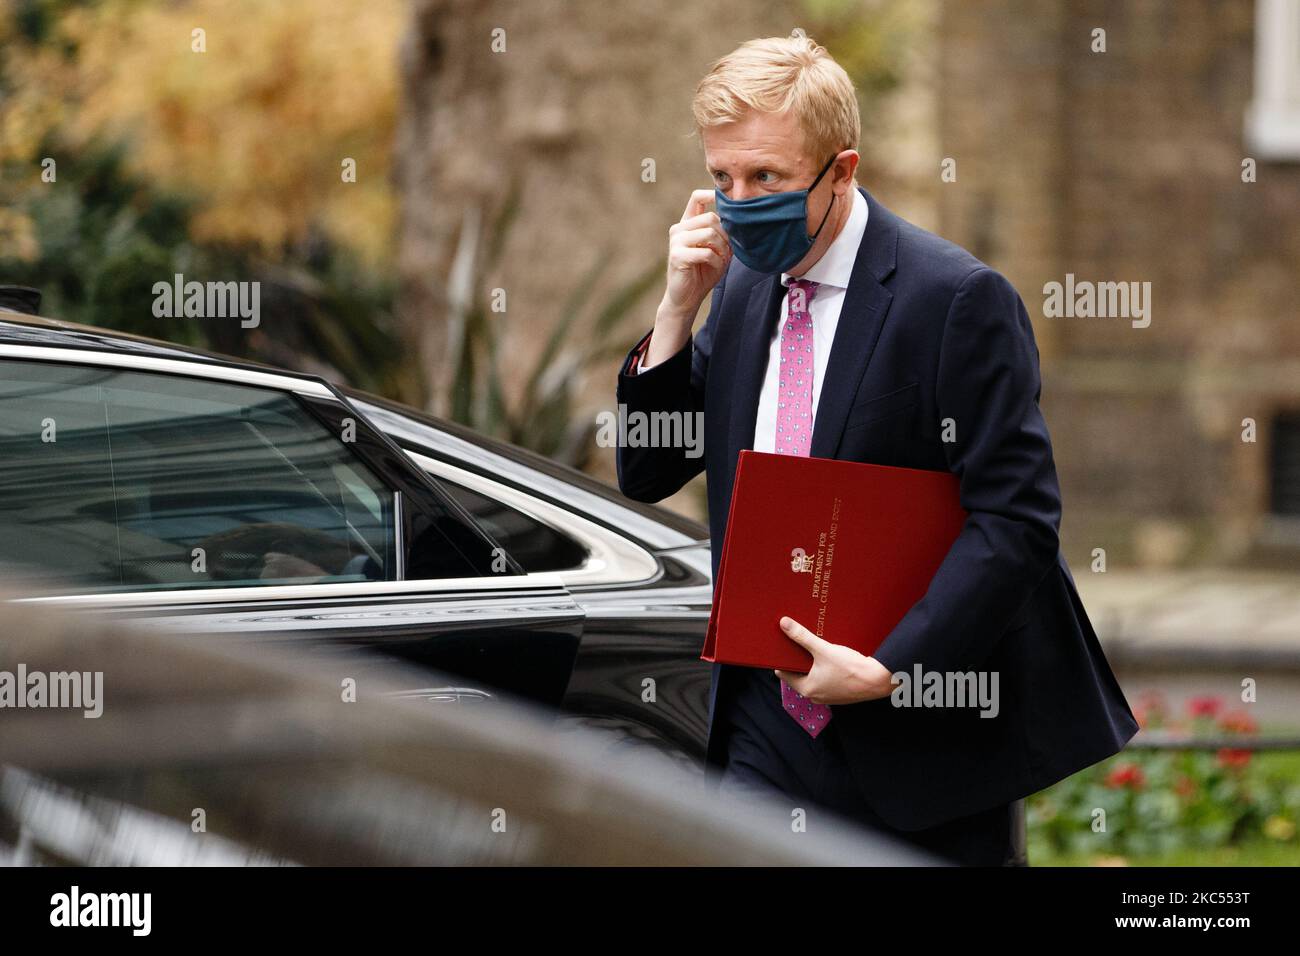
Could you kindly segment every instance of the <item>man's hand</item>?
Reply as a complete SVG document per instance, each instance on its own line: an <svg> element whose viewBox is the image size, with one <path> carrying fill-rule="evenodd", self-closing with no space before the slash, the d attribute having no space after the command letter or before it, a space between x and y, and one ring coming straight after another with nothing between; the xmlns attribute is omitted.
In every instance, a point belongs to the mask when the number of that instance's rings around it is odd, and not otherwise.
<svg viewBox="0 0 1300 956"><path fill-rule="evenodd" d="M732 258L731 246L720 219L712 207L716 200L712 190L699 189L693 191L681 220L670 227L666 289L658 309L653 332L644 360L647 366L656 365L675 354L685 343L702 302L722 278Z"/></svg>
<svg viewBox="0 0 1300 956"><path fill-rule="evenodd" d="M812 654L815 662L807 675L778 670L774 672L796 691L815 704L847 704L888 697L894 689L890 672L873 657L866 656L850 648L832 643L820 638L789 617L781 617L780 624L785 634Z"/></svg>
<svg viewBox="0 0 1300 956"><path fill-rule="evenodd" d="M669 228L667 283L664 305L681 315L688 313L692 319L706 296L721 279L731 259L732 253L729 239L722 227L720 218L713 209L715 198L713 190L699 189L693 191L681 220Z"/></svg>

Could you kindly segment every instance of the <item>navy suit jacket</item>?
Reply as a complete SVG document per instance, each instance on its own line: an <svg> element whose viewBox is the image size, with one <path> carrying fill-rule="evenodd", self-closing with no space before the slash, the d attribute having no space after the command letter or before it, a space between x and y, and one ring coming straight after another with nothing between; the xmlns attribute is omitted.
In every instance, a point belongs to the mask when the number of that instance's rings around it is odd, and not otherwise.
<svg viewBox="0 0 1300 956"><path fill-rule="evenodd" d="M818 403L810 451L812 456L951 472L959 478L961 503L970 516L928 588L874 655L891 671L997 671L1001 708L996 718L980 717L977 708L900 709L888 698L832 707L855 780L869 805L890 825L907 831L924 828L1028 795L1121 750L1138 726L1098 643L1059 547L1060 496L1048 431L1039 407L1040 381L1037 349L1026 309L1009 281L963 249L897 217L862 189L869 206L868 222L845 298ZM704 456L691 458L683 448L618 447L617 466L621 492L636 500L654 502L674 493L705 467L715 581L739 451L752 446L760 390L784 290L778 276L755 273L735 258L714 291L706 322L676 354L636 376L627 373L649 334L629 351L618 376L617 398L631 412L704 412ZM725 702L730 665L714 665L710 690L708 762L720 766L726 754L715 714Z"/></svg>

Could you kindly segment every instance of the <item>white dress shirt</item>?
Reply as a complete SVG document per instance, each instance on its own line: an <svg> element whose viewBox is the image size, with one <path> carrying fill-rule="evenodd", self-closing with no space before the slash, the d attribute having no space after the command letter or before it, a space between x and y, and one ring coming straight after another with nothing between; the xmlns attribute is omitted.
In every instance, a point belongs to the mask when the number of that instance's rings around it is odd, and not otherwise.
<svg viewBox="0 0 1300 956"><path fill-rule="evenodd" d="M813 326L814 371L812 405L814 425L819 396L846 293L868 219L868 206L860 191L856 187L851 190L853 205L844 227L822 256L801 278L819 283L809 307ZM781 334L788 317L788 295L781 299L779 319L771 341L764 380L761 388L752 448L757 451L774 452L775 432L779 374ZM793 277L783 272L779 280L787 286ZM637 375L651 367L643 363L638 369Z"/></svg>
<svg viewBox="0 0 1300 956"><path fill-rule="evenodd" d="M868 218L868 207L861 193L855 187L852 191L853 206L845 226L823 255L801 278L819 284L808 305L813 327L813 367L812 416L815 424L818 401L843 304ZM770 345L766 371L759 398L753 446L753 450L771 453L775 448L775 431L779 386L780 344L781 334L788 317L788 295L781 299L779 319ZM784 272L779 279L786 286L794 277Z"/></svg>

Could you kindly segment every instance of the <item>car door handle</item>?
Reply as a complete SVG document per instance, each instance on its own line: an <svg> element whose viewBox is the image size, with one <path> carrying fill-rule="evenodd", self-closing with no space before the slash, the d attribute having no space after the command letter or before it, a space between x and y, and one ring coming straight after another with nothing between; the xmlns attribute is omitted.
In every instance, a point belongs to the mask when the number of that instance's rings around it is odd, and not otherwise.
<svg viewBox="0 0 1300 956"><path fill-rule="evenodd" d="M388 696L405 699L420 699L432 702L474 702L494 699L492 694L477 688L450 686L439 687L421 688L395 692Z"/></svg>

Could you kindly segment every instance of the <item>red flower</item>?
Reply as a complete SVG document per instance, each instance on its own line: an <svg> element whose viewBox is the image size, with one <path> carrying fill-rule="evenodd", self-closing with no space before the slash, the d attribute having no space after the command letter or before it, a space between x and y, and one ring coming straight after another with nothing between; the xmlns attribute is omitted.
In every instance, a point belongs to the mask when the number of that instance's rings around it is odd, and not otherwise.
<svg viewBox="0 0 1300 956"><path fill-rule="evenodd" d="M1225 749L1218 750L1217 758L1221 766L1230 769L1242 769L1249 764L1251 757L1251 751L1239 749Z"/></svg>
<svg viewBox="0 0 1300 956"><path fill-rule="evenodd" d="M1126 763L1117 766L1108 774L1104 782L1106 787L1113 789L1117 789L1125 787L1130 787L1135 790L1141 790L1145 783L1145 777L1140 767L1132 763Z"/></svg>
<svg viewBox="0 0 1300 956"><path fill-rule="evenodd" d="M1257 722L1247 713L1243 711L1235 711L1223 715L1219 721L1219 728L1229 733L1254 734L1258 731Z"/></svg>
<svg viewBox="0 0 1300 956"><path fill-rule="evenodd" d="M1191 698L1188 702L1188 711L1193 718L1201 717L1216 718L1222 709L1223 703L1221 698L1209 696Z"/></svg>
<svg viewBox="0 0 1300 956"><path fill-rule="evenodd" d="M1165 698L1161 691L1153 689L1142 692L1138 698L1138 705L1147 712L1156 715L1163 715L1167 710Z"/></svg>

